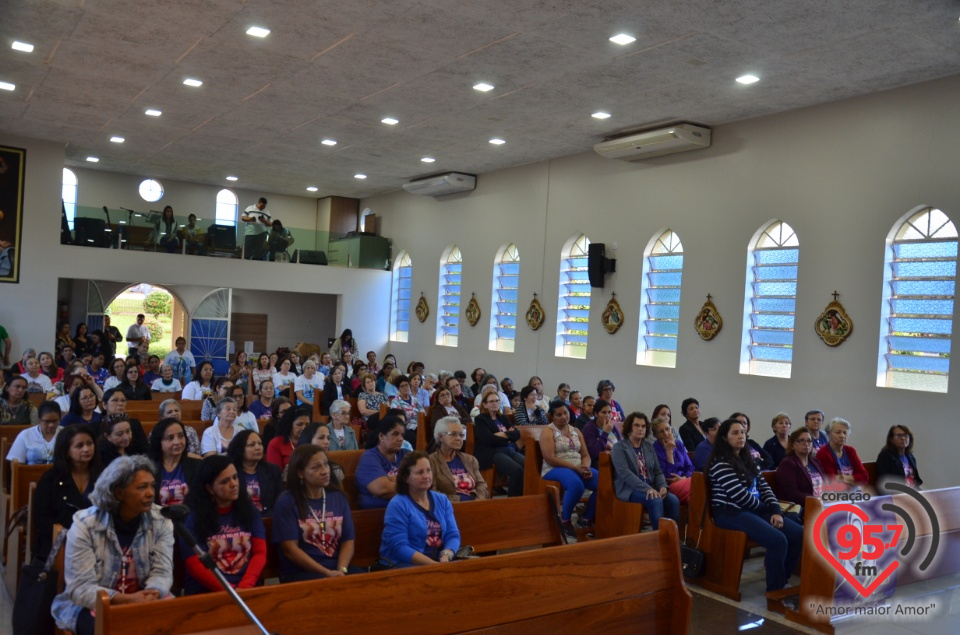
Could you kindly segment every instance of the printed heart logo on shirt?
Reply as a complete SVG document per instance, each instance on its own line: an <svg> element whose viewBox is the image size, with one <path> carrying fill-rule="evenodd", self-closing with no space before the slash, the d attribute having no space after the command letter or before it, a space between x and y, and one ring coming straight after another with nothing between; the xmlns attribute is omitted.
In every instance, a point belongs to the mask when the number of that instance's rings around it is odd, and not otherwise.
<svg viewBox="0 0 960 635"><path fill-rule="evenodd" d="M869 586L865 586L844 567L842 563L830 552L829 545L824 544L825 534L823 530L823 525L832 514L843 512L851 513L860 518L864 525L869 524L869 516L862 510L853 505L847 504L838 504L825 509L816 519L813 529L813 539L814 545L820 554L835 570L841 574L846 581L864 597L868 596L882 584L899 566L899 561L894 559L886 568L879 572L876 578Z"/></svg>

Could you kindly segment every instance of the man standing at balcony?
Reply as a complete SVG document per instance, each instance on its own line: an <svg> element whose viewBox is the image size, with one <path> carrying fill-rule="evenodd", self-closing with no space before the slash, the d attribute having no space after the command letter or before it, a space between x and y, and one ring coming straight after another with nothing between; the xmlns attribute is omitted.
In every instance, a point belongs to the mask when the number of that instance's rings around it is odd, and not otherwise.
<svg viewBox="0 0 960 635"><path fill-rule="evenodd" d="M262 196L255 205L248 206L240 218L245 223L244 234L245 238L244 245L244 255L245 259L257 260L261 259L267 233L272 226L271 213L266 209L267 199Z"/></svg>

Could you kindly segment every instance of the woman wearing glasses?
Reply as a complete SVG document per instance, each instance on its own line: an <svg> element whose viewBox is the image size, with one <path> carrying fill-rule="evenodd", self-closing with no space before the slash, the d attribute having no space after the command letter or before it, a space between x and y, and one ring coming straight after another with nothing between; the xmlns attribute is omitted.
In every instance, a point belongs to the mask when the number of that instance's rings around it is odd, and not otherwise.
<svg viewBox="0 0 960 635"><path fill-rule="evenodd" d="M795 503L801 507L795 520L802 524L803 518L802 509L807 496L821 497L823 484L827 481L827 477L820 463L814 455L812 435L806 427L800 427L789 436L786 456L779 465L776 471L777 494L780 500Z"/></svg>
<svg viewBox="0 0 960 635"><path fill-rule="evenodd" d="M330 406L330 422L327 427L329 428L331 442L330 449L335 451L354 450L358 450L359 447L355 432L350 426L350 418L351 406L349 402L342 400L335 400Z"/></svg>
<svg viewBox="0 0 960 635"><path fill-rule="evenodd" d="M466 430L457 416L446 416L438 420L434 428L434 436L438 450L428 456L434 477L433 489L447 495L452 501L459 502L490 498L489 490L480 473L478 461L473 457L461 451L466 438Z"/></svg>
<svg viewBox="0 0 960 635"><path fill-rule="evenodd" d="M916 459L913 453L914 442L912 433L905 425L899 424L891 427L888 432L886 444L879 454L876 462L877 482L879 484L886 480L891 480L908 486L917 490L921 489L922 481L918 471Z"/></svg>

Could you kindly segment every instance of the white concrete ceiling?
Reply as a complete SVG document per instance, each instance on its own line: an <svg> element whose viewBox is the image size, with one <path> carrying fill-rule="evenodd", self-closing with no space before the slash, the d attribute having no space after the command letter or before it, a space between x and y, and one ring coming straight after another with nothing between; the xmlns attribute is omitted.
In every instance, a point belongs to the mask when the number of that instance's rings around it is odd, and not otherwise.
<svg viewBox="0 0 960 635"><path fill-rule="evenodd" d="M67 164L117 172L219 185L231 174L244 189L308 196L365 196L397 189L409 179L452 170L476 174L588 150L601 139L661 122L686 120L710 126L865 94L960 72L960 3L956 0L392 0L307 1L303 0L3 0L0 4L0 81L16 84L14 92L0 91L0 132L66 142ZM613 44L607 38L623 31L638 39L625 47ZM244 34L252 24L271 29L263 40ZM749 87L735 83L735 78L751 72L762 80ZM36 45L32 54L10 49L14 39ZM480 80L496 87L484 94L471 89ZM182 85L187 77L203 80L200 89ZM599 109L613 115L604 121L589 116ZM148 107L163 111L159 119L143 115ZM387 115L401 121L394 127L379 123ZM508 141L499 147L487 142L495 136ZM338 140L335 147L320 145L323 138ZM127 139L120 145L108 141L115 134ZM420 162L423 155L437 158L433 165Z"/></svg>

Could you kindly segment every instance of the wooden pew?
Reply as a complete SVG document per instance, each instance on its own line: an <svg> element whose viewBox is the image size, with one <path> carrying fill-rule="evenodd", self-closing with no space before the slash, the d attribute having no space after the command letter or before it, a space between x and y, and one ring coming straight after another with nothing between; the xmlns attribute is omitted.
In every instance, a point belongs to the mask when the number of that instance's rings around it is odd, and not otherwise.
<svg viewBox="0 0 960 635"><path fill-rule="evenodd" d="M706 563L704 575L699 578L689 578L687 581L739 602L741 597L739 590L747 541L745 532L721 529L714 524L710 513L706 487L706 478L702 472L694 472L692 477L687 538L687 545L695 548L701 529L701 518L703 519L702 532L698 546L706 555Z"/></svg>
<svg viewBox="0 0 960 635"><path fill-rule="evenodd" d="M939 538L938 555L926 571L920 572L918 566L928 552L933 533L928 514L913 498L903 493L893 496L892 504L903 509L915 524L915 542L907 559L902 559L895 575L898 589L913 583L945 576L955 576L960 570L960 560L956 555L960 546L960 487L925 491L921 494L936 512L939 525ZM831 635L835 632L828 615L819 615L808 607L822 605L830 607L839 578L838 572L821 557L815 548L813 530L817 517L834 502L826 506L819 498L809 497L805 501L804 548L801 560L801 579L799 590L798 610L774 606L775 602L768 600L768 609L782 611L789 620ZM900 552L907 542L908 532L905 526L895 550ZM902 519L896 515L892 524L903 525ZM874 469L868 471L875 480L875 464L871 464ZM826 525L821 530L826 533Z"/></svg>
<svg viewBox="0 0 960 635"><path fill-rule="evenodd" d="M357 467L364 450L348 450L344 451L331 451L329 454L329 460L340 465L344 472L345 478L343 484L343 488L350 502L351 509L359 509L359 490L355 478Z"/></svg>
<svg viewBox="0 0 960 635"><path fill-rule="evenodd" d="M454 504L454 512L461 535L461 544L473 546L478 553L487 553L510 549L564 545L554 513L546 493L542 495L495 499ZM379 551L384 524L385 509L351 511L355 532L355 553L351 564L365 568L379 561ZM261 578L267 579L279 576L278 546L269 544L273 518L263 518L268 539L267 564Z"/></svg>
<svg viewBox="0 0 960 635"><path fill-rule="evenodd" d="M151 400L154 402L162 402L168 399L174 399L181 402L182 396L182 391L172 392L159 392L155 391L151 393Z"/></svg>
<svg viewBox="0 0 960 635"><path fill-rule="evenodd" d="M571 624L581 624L599 632L636 632L639 625L650 632L676 634L688 632L693 599L682 583L676 525L666 520L658 532L452 563L441 566L408 568L362 575L245 590L239 592L270 631L288 633L310 632L330 617L330 607L336 607L337 621L336 630L342 635L388 632L398 635L423 632L519 634L569 630ZM96 634L127 633L180 635L215 629L242 629L248 624L241 610L220 594L206 594L162 602L112 606L106 592L101 592L96 603ZM470 589L468 601L463 590Z"/></svg>
<svg viewBox="0 0 960 635"><path fill-rule="evenodd" d="M616 498L614 484L614 472L610 452L603 452L599 454L597 506L595 533L597 539L635 534L640 532L644 510L643 504L625 502Z"/></svg>
<svg viewBox="0 0 960 635"><path fill-rule="evenodd" d="M50 464L32 465L21 464L14 459L11 466L11 485L7 511L10 516L22 507L28 506L32 492L41 476L52 467ZM12 597L16 595L17 585L22 566L25 561L27 545L32 543L25 526L20 526L5 537L3 546L6 569L4 573L4 581ZM32 529L29 510L26 525ZM10 523L11 517L7 516L6 523Z"/></svg>

